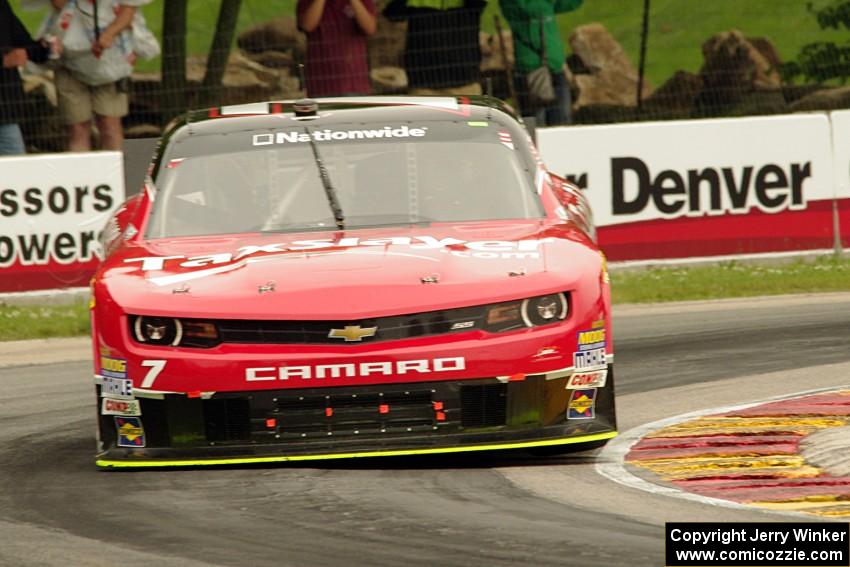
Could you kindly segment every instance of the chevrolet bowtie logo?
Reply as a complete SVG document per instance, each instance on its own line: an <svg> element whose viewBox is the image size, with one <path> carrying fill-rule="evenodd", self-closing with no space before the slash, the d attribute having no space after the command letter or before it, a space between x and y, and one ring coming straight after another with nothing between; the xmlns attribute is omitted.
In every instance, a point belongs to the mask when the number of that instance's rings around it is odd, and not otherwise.
<svg viewBox="0 0 850 567"><path fill-rule="evenodd" d="M329 338L343 338L347 342L351 342L360 341L364 338L373 337L377 331L377 327L372 327L362 328L359 326L346 326L342 329L331 329L328 335Z"/></svg>

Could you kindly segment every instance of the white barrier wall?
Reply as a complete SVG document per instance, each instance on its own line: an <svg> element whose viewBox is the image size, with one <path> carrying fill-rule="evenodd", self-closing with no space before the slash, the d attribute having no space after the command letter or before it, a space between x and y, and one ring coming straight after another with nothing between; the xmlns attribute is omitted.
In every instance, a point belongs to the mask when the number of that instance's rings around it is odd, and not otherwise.
<svg viewBox="0 0 850 567"><path fill-rule="evenodd" d="M537 137L542 158L552 171L571 179L586 189L599 229L600 242L611 260L626 260L827 248L832 245L831 204L835 191L830 122L825 114L802 115L553 128L538 131Z"/></svg>
<svg viewBox="0 0 850 567"><path fill-rule="evenodd" d="M93 153L39 155L0 158L0 292L80 286L86 285L100 259L99 235L111 215L124 200L123 159L121 152L97 152Z"/></svg>

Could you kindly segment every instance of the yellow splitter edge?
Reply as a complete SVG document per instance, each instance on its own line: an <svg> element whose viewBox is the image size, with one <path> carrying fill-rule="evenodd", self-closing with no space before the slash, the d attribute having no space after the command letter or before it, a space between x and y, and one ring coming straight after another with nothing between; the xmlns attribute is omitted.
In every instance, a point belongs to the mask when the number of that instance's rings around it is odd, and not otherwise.
<svg viewBox="0 0 850 567"><path fill-rule="evenodd" d="M181 460L96 460L96 466L104 468L177 467L206 466L279 462L339 459L374 457L403 456L495 450L516 449L589 442L611 439L617 435L616 431L608 432L571 438L500 444L493 444L459 447L381 451L308 455L299 455L213 459Z"/></svg>

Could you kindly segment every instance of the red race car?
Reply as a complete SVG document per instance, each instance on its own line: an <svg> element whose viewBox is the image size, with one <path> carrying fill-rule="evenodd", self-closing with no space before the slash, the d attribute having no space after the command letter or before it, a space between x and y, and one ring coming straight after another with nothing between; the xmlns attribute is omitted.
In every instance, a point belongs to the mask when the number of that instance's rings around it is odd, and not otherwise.
<svg viewBox="0 0 850 567"><path fill-rule="evenodd" d="M492 98L416 98L399 97L308 100L243 105L190 113L169 128L159 145L143 190L120 208L103 233L106 258L93 281L93 335L98 413L98 467L182 466L531 448L550 453L597 446L616 435L609 284L604 255L597 249L590 211L579 189L545 170L529 137L508 106Z"/></svg>

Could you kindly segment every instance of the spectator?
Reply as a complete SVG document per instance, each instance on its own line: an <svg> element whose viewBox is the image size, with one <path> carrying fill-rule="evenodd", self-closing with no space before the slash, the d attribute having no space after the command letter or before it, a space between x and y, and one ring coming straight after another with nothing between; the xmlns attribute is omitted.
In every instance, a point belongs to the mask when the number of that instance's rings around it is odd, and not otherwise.
<svg viewBox="0 0 850 567"><path fill-rule="evenodd" d="M87 151L91 149L92 122L94 117L100 136L101 149L121 150L123 145L123 132L121 120L128 112L128 86L135 55L125 32L131 28L137 9L152 0L50 0L58 14L59 27L65 32L65 47L60 67L55 73L60 118L68 128L68 149L72 151ZM72 39L83 38L82 50L71 45Z"/></svg>
<svg viewBox="0 0 850 567"><path fill-rule="evenodd" d="M480 95L482 91L479 79L481 58L479 33L481 15L486 5L486 0L391 0L382 13L392 21L407 20L408 24L404 61L408 77L409 95Z"/></svg>
<svg viewBox="0 0 850 567"><path fill-rule="evenodd" d="M512 30L515 59L515 82L520 110L523 116L534 116L539 126L566 124L571 123L571 98L569 85L566 79L564 47L555 14L575 10L582 4L582 0L500 0L500 7ZM527 74L544 65L548 66L551 75L555 98L553 102L544 106L534 104L528 95ZM545 63L541 54L545 48Z"/></svg>
<svg viewBox="0 0 850 567"><path fill-rule="evenodd" d="M2 55L2 65L0 69L0 155L18 155L26 152L19 122L22 116L22 108L24 95L20 75L18 69L29 60L39 63L46 61L49 51L47 44L33 41L28 32L14 13L7 0L0 0L0 55Z"/></svg>
<svg viewBox="0 0 850 567"><path fill-rule="evenodd" d="M297 0L297 20L299 29L307 35L306 87L308 95L312 97L339 96L371 93L368 64L366 39L376 31L376 9L373 0Z"/></svg>

